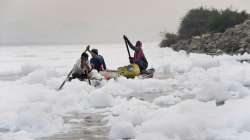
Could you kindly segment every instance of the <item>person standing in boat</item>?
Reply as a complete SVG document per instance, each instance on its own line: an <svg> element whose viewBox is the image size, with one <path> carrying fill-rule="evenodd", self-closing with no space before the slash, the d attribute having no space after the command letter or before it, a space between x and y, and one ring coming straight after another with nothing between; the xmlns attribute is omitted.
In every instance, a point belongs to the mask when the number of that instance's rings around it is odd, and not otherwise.
<svg viewBox="0 0 250 140"><path fill-rule="evenodd" d="M131 64L134 63L138 65L140 69L141 73L142 73L146 70L148 66L148 62L143 52L142 47L142 43L141 41L137 41L135 45L133 45L127 37L127 36L124 35L123 37L125 41L132 50L134 50L134 57L130 57L129 59Z"/></svg>

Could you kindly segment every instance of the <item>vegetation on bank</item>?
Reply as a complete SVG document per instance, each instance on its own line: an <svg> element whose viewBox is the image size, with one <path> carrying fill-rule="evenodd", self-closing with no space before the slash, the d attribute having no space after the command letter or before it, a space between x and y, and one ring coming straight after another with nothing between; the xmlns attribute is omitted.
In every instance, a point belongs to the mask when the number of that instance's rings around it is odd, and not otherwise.
<svg viewBox="0 0 250 140"><path fill-rule="evenodd" d="M244 11L240 11L234 10L229 8L224 10L219 10L214 8L210 9L201 7L200 8L192 9L184 16L182 20L177 34L169 33L165 33L164 38L160 44L160 47L166 47L176 43L180 40L189 39L195 36L200 36L204 34L211 33L223 33L226 29L234 26L235 25L242 23L247 19L249 18L249 14Z"/></svg>

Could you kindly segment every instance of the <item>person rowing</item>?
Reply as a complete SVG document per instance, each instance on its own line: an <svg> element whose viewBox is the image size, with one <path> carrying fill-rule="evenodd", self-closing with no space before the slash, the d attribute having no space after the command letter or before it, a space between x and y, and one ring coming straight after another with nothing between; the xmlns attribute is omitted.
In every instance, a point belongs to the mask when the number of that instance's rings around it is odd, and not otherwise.
<svg viewBox="0 0 250 140"><path fill-rule="evenodd" d="M143 52L142 46L142 42L141 41L137 41L135 45L133 45L127 37L125 34L123 37L125 41L132 50L134 50L134 57L130 57L129 59L131 64L133 64L133 63L138 65L140 69L141 73L145 72L148 66L148 62Z"/></svg>
<svg viewBox="0 0 250 140"><path fill-rule="evenodd" d="M78 60L77 61L74 66L72 70L72 74L69 78L69 81L71 81L71 80L76 78L80 80L81 81L85 81L83 80L90 79L92 76L92 68L89 62L88 58L88 54L85 52L84 51L81 55L80 59Z"/></svg>

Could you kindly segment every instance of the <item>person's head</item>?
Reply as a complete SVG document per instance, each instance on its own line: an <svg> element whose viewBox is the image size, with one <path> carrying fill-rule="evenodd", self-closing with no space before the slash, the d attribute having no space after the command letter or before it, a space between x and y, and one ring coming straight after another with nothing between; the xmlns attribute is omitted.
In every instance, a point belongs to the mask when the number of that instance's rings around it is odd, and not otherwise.
<svg viewBox="0 0 250 140"><path fill-rule="evenodd" d="M87 62L88 60L88 54L84 52L83 52L81 56L81 62Z"/></svg>
<svg viewBox="0 0 250 140"><path fill-rule="evenodd" d="M93 49L89 52L91 52L91 56L94 58L98 56L98 50L97 49Z"/></svg>
<svg viewBox="0 0 250 140"><path fill-rule="evenodd" d="M142 47L142 42L141 41L137 41L135 46L138 47Z"/></svg>

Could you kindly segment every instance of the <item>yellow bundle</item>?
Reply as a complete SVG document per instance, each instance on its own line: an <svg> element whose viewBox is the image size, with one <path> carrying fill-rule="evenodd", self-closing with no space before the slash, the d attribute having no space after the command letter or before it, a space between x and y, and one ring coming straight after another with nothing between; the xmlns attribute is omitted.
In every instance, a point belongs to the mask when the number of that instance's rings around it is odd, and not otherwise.
<svg viewBox="0 0 250 140"><path fill-rule="evenodd" d="M134 78L135 76L139 76L140 74L140 70L138 65L136 64L130 64L130 65L122 67L120 67L118 68L118 72L119 74L128 78Z"/></svg>

